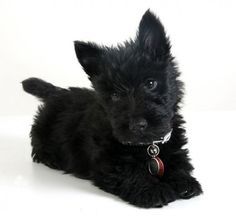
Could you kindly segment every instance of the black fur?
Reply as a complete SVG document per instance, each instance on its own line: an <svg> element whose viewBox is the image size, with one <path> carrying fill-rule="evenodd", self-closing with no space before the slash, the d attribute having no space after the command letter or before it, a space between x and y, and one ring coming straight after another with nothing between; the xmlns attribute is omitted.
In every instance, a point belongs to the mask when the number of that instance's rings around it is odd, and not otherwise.
<svg viewBox="0 0 236 219"><path fill-rule="evenodd" d="M200 194L202 190L197 180L191 176L192 166L189 161L188 150L182 148L187 142L183 125L184 121L179 112L179 107L183 94L183 83L178 79L179 73L173 57L170 52L170 44L160 20L148 10L142 18L136 38L114 48L103 47L95 44L76 41L74 45L78 59L92 83L94 89L76 88L62 89L36 78L31 78L23 81L23 87L25 91L39 97L43 102L39 109L34 121L31 132L33 150L32 155L34 161L43 163L52 168L58 169L92 181L95 185L103 190L114 194L126 201L137 206L148 208L162 206L177 199L187 199ZM160 146L160 157L165 165L164 177L153 176L148 172L146 163L149 158L146 151L148 145L168 133L172 129L171 139L166 143Z"/></svg>

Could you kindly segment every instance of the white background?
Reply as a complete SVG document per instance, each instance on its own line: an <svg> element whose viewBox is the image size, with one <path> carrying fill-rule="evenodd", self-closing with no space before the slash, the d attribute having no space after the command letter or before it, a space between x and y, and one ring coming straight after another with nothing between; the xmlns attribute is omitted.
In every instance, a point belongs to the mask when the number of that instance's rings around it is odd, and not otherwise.
<svg viewBox="0 0 236 219"><path fill-rule="evenodd" d="M50 0L0 0L0 157L0 218L32 217L37 218L60 217L102 216L119 217L157 217L168 218L172 217L183 218L187 217L196 218L208 216L224 216L228 218L234 218L235 176L234 164L235 144L233 137L235 133L236 113L236 67L235 62L236 40L236 2L232 0L200 0L194 1L186 0L174 1L166 0L124 1L58 0L54 1ZM105 45L113 45L135 36L138 25L142 15L149 8L158 15L164 25L172 43L172 52L177 58L183 79L186 84L186 94L184 112L187 122L189 141L189 146L196 171L194 173L203 185L204 195L188 201L178 201L162 209L142 210L128 205L111 195L105 193L92 186L89 182L72 177L31 162L30 155L30 141L28 135L32 118L39 102L34 98L23 92L20 82L29 77L39 77L60 86L82 86L89 87L90 83L77 61L73 47L73 40L93 41Z"/></svg>

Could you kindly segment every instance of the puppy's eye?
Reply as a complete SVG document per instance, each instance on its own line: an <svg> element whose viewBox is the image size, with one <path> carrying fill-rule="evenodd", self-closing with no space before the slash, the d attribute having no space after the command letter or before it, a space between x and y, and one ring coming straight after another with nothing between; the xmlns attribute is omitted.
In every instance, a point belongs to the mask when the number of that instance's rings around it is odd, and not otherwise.
<svg viewBox="0 0 236 219"><path fill-rule="evenodd" d="M111 96L112 101L115 102L120 100L120 95L119 94L114 92Z"/></svg>
<svg viewBox="0 0 236 219"><path fill-rule="evenodd" d="M157 88L158 82L155 80L154 80L150 79L152 80L147 80L144 86L145 88L146 89L151 91L155 90L156 86Z"/></svg>

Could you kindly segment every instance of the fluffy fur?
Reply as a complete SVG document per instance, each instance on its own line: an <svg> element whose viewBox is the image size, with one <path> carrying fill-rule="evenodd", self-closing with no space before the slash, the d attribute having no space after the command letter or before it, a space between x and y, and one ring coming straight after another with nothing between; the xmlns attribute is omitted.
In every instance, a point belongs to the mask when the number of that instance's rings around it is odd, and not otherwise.
<svg viewBox="0 0 236 219"><path fill-rule="evenodd" d="M32 146L32 156L34 161L43 163L49 167L73 174L78 177L91 180L97 186L107 192L117 195L122 199L134 205L147 208L163 206L177 199L187 199L200 194L202 190L197 180L191 176L192 166L189 161L188 150L182 148L187 142L183 125L184 121L179 112L179 107L183 94L183 84L178 78L180 74L170 50L170 42L160 21L155 15L148 10L143 16L140 23L136 38L114 48L110 48L80 41L74 42L77 57L92 83L94 89L78 88L71 87L67 89L60 88L37 78L31 78L23 81L23 87L25 91L34 95L41 99L43 103L39 108L31 130ZM146 151L148 145L164 136L172 129L171 139L166 143L160 146L160 157L165 165L165 172L163 177L153 176L147 171L147 162L149 158Z"/></svg>

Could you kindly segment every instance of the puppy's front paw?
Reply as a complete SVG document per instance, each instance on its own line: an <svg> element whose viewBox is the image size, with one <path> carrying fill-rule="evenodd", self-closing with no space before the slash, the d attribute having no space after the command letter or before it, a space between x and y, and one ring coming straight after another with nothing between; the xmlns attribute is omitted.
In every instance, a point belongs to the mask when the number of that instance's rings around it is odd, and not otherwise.
<svg viewBox="0 0 236 219"><path fill-rule="evenodd" d="M177 197L176 196L175 191L167 184L165 184L163 183L159 185L159 203L157 203L156 202L155 207L162 207L166 205L171 202L175 201Z"/></svg>
<svg viewBox="0 0 236 219"><path fill-rule="evenodd" d="M184 199L189 199L195 196L199 195L203 192L201 186L197 180L193 177L191 176L187 176L189 177L182 177L180 181L176 182L175 187L175 189L179 197L179 198Z"/></svg>
<svg viewBox="0 0 236 219"><path fill-rule="evenodd" d="M146 190L142 192L139 191L139 195L137 197L136 195L129 198L132 198L129 202L139 207L148 208L159 208L164 206L171 202L175 201L177 198L175 191L167 184L166 184L162 183L164 184L159 184L154 187L151 187Z"/></svg>

